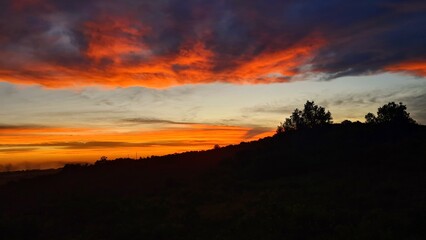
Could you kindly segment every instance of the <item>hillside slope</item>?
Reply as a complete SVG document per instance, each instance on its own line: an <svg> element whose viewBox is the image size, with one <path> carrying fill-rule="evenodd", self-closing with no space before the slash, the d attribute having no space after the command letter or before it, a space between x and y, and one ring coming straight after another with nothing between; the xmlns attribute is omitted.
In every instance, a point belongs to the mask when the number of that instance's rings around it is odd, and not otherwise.
<svg viewBox="0 0 426 240"><path fill-rule="evenodd" d="M171 155L135 161L131 160L109 161L90 166L68 166L57 174L10 183L0 187L0 239L267 239L424 239L426 233L423 227L426 217L426 128L422 126L402 128L377 127L360 124L341 125L291 132L253 142L206 151Z"/></svg>

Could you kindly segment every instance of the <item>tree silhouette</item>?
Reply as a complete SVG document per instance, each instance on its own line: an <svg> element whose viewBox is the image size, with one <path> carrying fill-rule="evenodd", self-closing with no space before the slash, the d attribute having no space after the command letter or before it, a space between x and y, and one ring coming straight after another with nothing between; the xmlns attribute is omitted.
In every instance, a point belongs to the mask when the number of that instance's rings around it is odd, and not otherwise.
<svg viewBox="0 0 426 240"><path fill-rule="evenodd" d="M369 113L365 115L366 121L366 123L373 124L382 124L401 125L405 125L416 124L416 122L409 116L410 114L406 111L407 107L401 103L397 104L394 102L389 102L388 104L382 105L384 106L378 108L377 114L377 118L373 113Z"/></svg>
<svg viewBox="0 0 426 240"><path fill-rule="evenodd" d="M365 115L366 123L369 124L375 124L376 122L376 118L374 114L372 113L368 113Z"/></svg>
<svg viewBox="0 0 426 240"><path fill-rule="evenodd" d="M312 101L307 101L304 106L304 110L295 109L290 117L285 119L284 123L280 123L280 124L277 128L277 134L285 131L301 129L306 128L310 128L327 125L332 123L332 119L331 114L329 111L326 112L325 108L317 105Z"/></svg>

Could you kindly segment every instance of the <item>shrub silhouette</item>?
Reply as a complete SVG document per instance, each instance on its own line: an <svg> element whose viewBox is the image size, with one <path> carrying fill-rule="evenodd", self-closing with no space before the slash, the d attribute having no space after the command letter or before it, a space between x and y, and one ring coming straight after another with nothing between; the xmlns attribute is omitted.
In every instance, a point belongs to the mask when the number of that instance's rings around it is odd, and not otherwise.
<svg viewBox="0 0 426 240"><path fill-rule="evenodd" d="M95 165L99 165L104 164L108 162L108 158L106 156L102 156L101 155L100 160L96 161L95 164Z"/></svg>
<svg viewBox="0 0 426 240"><path fill-rule="evenodd" d="M353 122L349 120L345 120L340 123L343 125L349 125L353 123Z"/></svg>
<svg viewBox="0 0 426 240"><path fill-rule="evenodd" d="M295 109L290 117L285 119L284 123L280 123L280 124L277 128L277 133L281 133L285 131L301 129L306 128L310 128L327 125L332 123L332 119L331 114L329 111L326 112L325 108L321 106L316 105L313 101L307 101L304 106L304 110Z"/></svg>
<svg viewBox="0 0 426 240"><path fill-rule="evenodd" d="M390 102L380 107L379 106L377 113L377 118L373 113L369 113L365 115L366 123L371 124L379 124L400 125L406 125L417 124L409 115L411 115L406 111L407 107L401 103L397 104L394 102Z"/></svg>

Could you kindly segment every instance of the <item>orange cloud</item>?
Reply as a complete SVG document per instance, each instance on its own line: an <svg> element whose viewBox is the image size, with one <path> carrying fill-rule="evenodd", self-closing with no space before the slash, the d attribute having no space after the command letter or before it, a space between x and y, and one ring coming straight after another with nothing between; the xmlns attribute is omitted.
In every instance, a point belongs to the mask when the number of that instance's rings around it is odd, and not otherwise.
<svg viewBox="0 0 426 240"><path fill-rule="evenodd" d="M218 70L214 68L217 60L217 54L202 41L189 39L181 45L179 50L173 54L159 55L154 53L142 40L144 36L150 34L151 29L130 17L122 17L104 16L95 21L89 21L84 24L84 31L87 47L81 50L81 55L85 57L87 64L73 64L65 65L60 62L48 62L29 59L20 63L20 69L14 69L0 68L0 78L10 82L28 84L40 84L46 87L53 88L99 85L115 87L140 86L156 88L162 88L186 84L220 82L229 82L239 84L250 84L280 82L284 82L299 73L297 69L313 56L316 50L324 44L324 40L317 36L310 36L289 48L280 50L268 49L256 56L241 56L232 60L232 64L229 68ZM12 58L14 53L8 53Z"/></svg>
<svg viewBox="0 0 426 240"><path fill-rule="evenodd" d="M314 55L315 51L325 44L325 40L317 36L311 36L287 49L271 51L267 51L247 61L242 61L238 66L230 75L234 76L235 83L254 83L283 82L300 73L298 68L302 66ZM278 74L281 76L274 76Z"/></svg>
<svg viewBox="0 0 426 240"><path fill-rule="evenodd" d="M87 56L98 61L104 58L108 58L115 62L120 62L120 57L125 54L135 54L148 50L140 40L140 39L147 31L142 24L135 20L128 18L109 16L98 17L98 20L86 22L84 25L84 33L88 42L88 47L86 53Z"/></svg>
<svg viewBox="0 0 426 240"><path fill-rule="evenodd" d="M426 61L408 61L404 62L392 65L386 68L386 70L390 71L399 72L409 72L416 75L424 77L426 76Z"/></svg>

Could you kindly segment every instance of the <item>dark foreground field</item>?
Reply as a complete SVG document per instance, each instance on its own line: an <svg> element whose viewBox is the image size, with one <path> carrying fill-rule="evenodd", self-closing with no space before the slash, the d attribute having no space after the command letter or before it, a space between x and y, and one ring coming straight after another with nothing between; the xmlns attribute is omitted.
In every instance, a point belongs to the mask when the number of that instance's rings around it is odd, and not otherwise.
<svg viewBox="0 0 426 240"><path fill-rule="evenodd" d="M90 166L69 165L57 173L7 183L0 186L0 239L157 239L383 239L426 239L426 128L422 126L399 128L349 124L290 132L253 142L201 152L195 152L158 157L136 161L130 160L106 161Z"/></svg>

